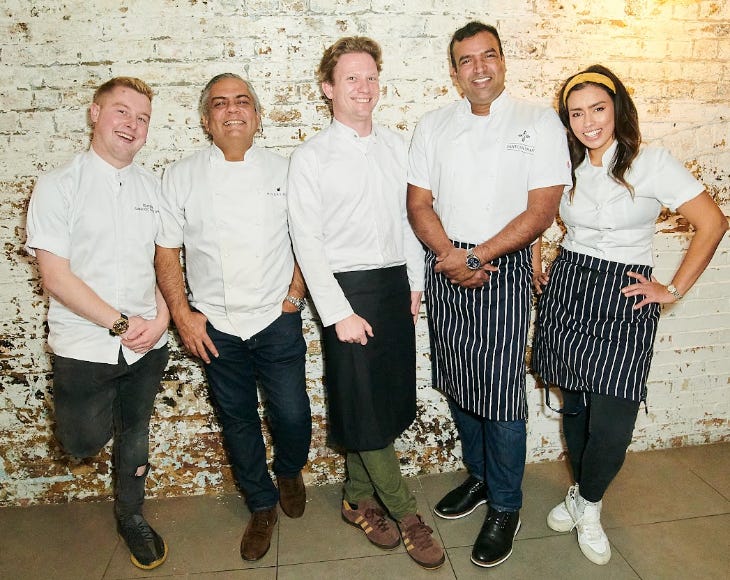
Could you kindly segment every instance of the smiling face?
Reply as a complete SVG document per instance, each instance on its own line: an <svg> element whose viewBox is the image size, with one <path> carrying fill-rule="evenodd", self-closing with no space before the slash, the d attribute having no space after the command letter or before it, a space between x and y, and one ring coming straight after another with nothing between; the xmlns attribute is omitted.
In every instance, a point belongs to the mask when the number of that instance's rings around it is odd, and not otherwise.
<svg viewBox="0 0 730 580"><path fill-rule="evenodd" d="M322 82L322 89L326 97L331 100L334 118L345 125L357 131L361 137L370 134L372 127L372 114L380 96L379 75L376 63L371 54L360 52L343 54L339 58L332 74L333 82Z"/></svg>
<svg viewBox="0 0 730 580"><path fill-rule="evenodd" d="M259 130L260 122L259 114L255 107L255 102L245 82L236 78L223 78L211 87L208 99L207 114L201 118L206 131L211 137L213 141L223 152L227 161L239 161L243 160L245 152L251 147L255 133Z"/></svg>
<svg viewBox="0 0 730 580"><path fill-rule="evenodd" d="M94 151L109 164L119 169L131 164L136 154L146 142L151 114L151 102L148 97L126 86L116 86L111 90L100 95L97 102L92 103L89 113L93 126L93 133L91 145Z"/></svg>
<svg viewBox="0 0 730 580"><path fill-rule="evenodd" d="M491 103L503 92L506 69L504 57L500 53L499 43L494 35L486 31L482 31L473 36L454 43L453 48L453 57L457 68L451 68L451 77L471 104L472 112L477 115L488 115Z"/></svg>
<svg viewBox="0 0 730 580"><path fill-rule="evenodd" d="M567 104L570 127L575 136L588 150L590 160L593 165L598 166L602 165L602 156L615 140L615 117L613 101L606 89L598 85L588 83L582 88L574 90L568 95Z"/></svg>

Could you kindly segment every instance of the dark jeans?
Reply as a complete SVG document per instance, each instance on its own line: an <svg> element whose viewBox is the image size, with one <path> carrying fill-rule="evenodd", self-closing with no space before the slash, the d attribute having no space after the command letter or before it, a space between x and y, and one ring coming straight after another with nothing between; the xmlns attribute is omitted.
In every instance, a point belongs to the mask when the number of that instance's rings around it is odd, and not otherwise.
<svg viewBox="0 0 730 580"><path fill-rule="evenodd" d="M569 411L581 411L576 415L563 415L563 432L565 437L574 478L580 487L580 494L589 501L596 502L600 501L609 485L618 473L624 462L627 448L631 442L640 402L607 395L585 393L585 405L583 401L584 393L562 390L563 398L563 408Z"/></svg>
<svg viewBox="0 0 730 580"><path fill-rule="evenodd" d="M143 505L149 450L149 423L155 399L168 358L168 348L164 347L150 351L133 365L128 365L120 352L117 364L94 363L56 356L53 367L54 374L53 393L56 423L56 436L64 450L71 455L81 458L95 456L110 439L114 437L113 453L116 474L115 497L115 512L119 515L139 514ZM135 475L139 467L146 467L142 476Z"/></svg>
<svg viewBox="0 0 730 580"><path fill-rule="evenodd" d="M311 436L311 411L305 383L305 346L300 313L284 313L266 328L247 340L218 331L208 322L206 331L220 353L218 358L212 357L205 369L235 479L245 495L248 507L252 512L273 508L278 501L278 492L269 475L258 409L257 378L266 404L266 412L275 449L273 471L279 477L295 477L307 462Z"/></svg>
<svg viewBox="0 0 730 580"><path fill-rule="evenodd" d="M522 507L522 492L521 488L526 458L526 424L524 420L512 421L495 421L482 418L462 409L453 401L449 400L452 416L456 424L462 446L463 460L470 474L487 483L490 506L499 511L516 511Z"/></svg>

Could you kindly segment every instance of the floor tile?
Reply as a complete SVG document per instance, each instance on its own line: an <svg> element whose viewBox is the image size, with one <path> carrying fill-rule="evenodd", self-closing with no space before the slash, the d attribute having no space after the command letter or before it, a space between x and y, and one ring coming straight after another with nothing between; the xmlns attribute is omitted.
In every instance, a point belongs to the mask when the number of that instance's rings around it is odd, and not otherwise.
<svg viewBox="0 0 730 580"><path fill-rule="evenodd" d="M448 550L449 557L458 580L480 579L537 580L584 580L588 578L595 580L607 579L616 580L636 580L640 578L620 555L614 555L606 566L597 566L586 559L580 551L575 534L567 534L559 536L514 541L513 554L504 563L492 568L482 568L470 563L471 548L456 548Z"/></svg>
<svg viewBox="0 0 730 580"><path fill-rule="evenodd" d="M141 571L131 564L126 546L117 538L111 502L0 508L0 577L15 580L115 580L145 577L174 580L242 580L376 578L501 578L537 579L606 578L654 580L680 578L727 578L730 564L730 443L629 454L624 468L608 490L602 518L614 551L610 564L602 567L590 563L579 550L575 533L559 534L546 528L545 514L563 498L571 479L564 461L527 465L523 485L522 527L516 538L513 555L502 565L486 570L470 563L471 547L481 526L487 507L462 520L444 520L433 515L432 506L467 476L462 472L406 478L426 523L434 529L435 537L447 546L447 562L438 571L425 571L412 562L402 546L388 553L371 545L360 531L342 522L340 514L342 484L308 488L308 502L304 517L292 520L281 514L270 552L260 562L244 562L239 555L240 538L249 515L242 498L238 495L193 497L147 500L145 516L167 541L170 551L167 563L153 571Z"/></svg>
<svg viewBox="0 0 730 580"><path fill-rule="evenodd" d="M730 442L717 444L681 448L664 451L688 466L695 474L719 493L730 502Z"/></svg>
<svg viewBox="0 0 730 580"><path fill-rule="evenodd" d="M556 534L546 526L546 517L549 510L563 498L570 483L565 466L560 462L544 463L527 465L523 482L523 505L520 515L522 526L519 534L522 539L547 536ZM487 512L487 505L480 507L467 517L455 520L445 520L434 515L434 521L447 547L467 547L472 546L480 530ZM424 489L424 494L433 506L449 491L464 481L466 472L421 476L421 483Z"/></svg>
<svg viewBox="0 0 730 580"><path fill-rule="evenodd" d="M329 485L318 487L307 487L309 500L304 514L301 518L291 519L284 516L280 518L280 543L279 564L283 565L336 560L344 558L357 558L369 556L380 556L388 553L371 544L360 529L343 522L341 515L342 485ZM395 550L404 552L402 545Z"/></svg>
<svg viewBox="0 0 730 580"><path fill-rule="evenodd" d="M121 541L105 575L104 580L118 580L124 578L140 578L155 575L223 571L276 565L277 545L277 530L272 539L272 547L265 557L255 562L242 561L240 554L240 543L244 527L249 516L242 497L235 495L203 496L149 500L145 503L145 516L153 527L162 535L169 547L168 559L163 566L150 572L134 568L129 561L129 553Z"/></svg>
<svg viewBox="0 0 730 580"><path fill-rule="evenodd" d="M414 563L406 553L393 553L369 557L345 559L335 561L321 562L283 566L279 565L278 580L312 580L333 579L362 580L404 578L410 580L444 580L456 578L449 563L448 559L441 568L434 570L424 570Z"/></svg>
<svg viewBox="0 0 730 580"><path fill-rule="evenodd" d="M46 580L51 577L55 580L101 579L118 544L112 502L98 502L92 503L76 502L62 505L46 505L27 507L7 507L0 509L0 576L7 579Z"/></svg>
<svg viewBox="0 0 730 580"><path fill-rule="evenodd" d="M730 509L730 503L719 493L704 481L673 453L662 451L651 451L640 453L629 453L622 469L605 494L603 502L602 521L605 528L634 525L728 513Z"/></svg>
<svg viewBox="0 0 730 580"><path fill-rule="evenodd" d="M212 572L204 572L197 574L190 574L185 576L186 580L276 580L277 576L277 572L276 567L265 568Z"/></svg>
<svg viewBox="0 0 730 580"><path fill-rule="evenodd" d="M546 519L549 512L555 505L564 499L568 488L572 482L565 462L549 462L527 465L523 482L523 507L520 514L522 525L518 538L522 539L537 538L557 534L547 526Z"/></svg>
<svg viewBox="0 0 730 580"><path fill-rule="evenodd" d="M614 529L609 534L612 544L632 566L643 580L683 580L689 578L705 579L730 577L730 514Z"/></svg>
<svg viewBox="0 0 730 580"><path fill-rule="evenodd" d="M475 539L482 525L487 509L485 505L481 506L468 516L459 519L449 520L438 517L433 512L433 508L446 493L463 482L467 476L465 470L460 472L446 473L419 477L423 491L423 496L428 505L428 512L430 518L447 548L473 545Z"/></svg>

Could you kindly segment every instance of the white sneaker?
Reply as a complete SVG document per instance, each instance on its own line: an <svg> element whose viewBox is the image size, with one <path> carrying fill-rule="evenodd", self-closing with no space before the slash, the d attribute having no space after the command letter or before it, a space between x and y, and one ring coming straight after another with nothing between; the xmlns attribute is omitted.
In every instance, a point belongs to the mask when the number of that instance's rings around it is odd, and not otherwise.
<svg viewBox="0 0 730 580"><path fill-rule="evenodd" d="M552 530L560 532L570 532L575 526L576 519L579 517L576 499L579 495L579 486L576 484L570 487L564 501L553 508L549 513L547 517L547 524Z"/></svg>
<svg viewBox="0 0 730 580"><path fill-rule="evenodd" d="M578 496L577 506L582 509L582 515L574 522L577 529L579 546L584 555L592 562L599 565L604 565L608 563L611 557L610 543L602 527L600 520L602 501L594 503L586 500L580 496Z"/></svg>

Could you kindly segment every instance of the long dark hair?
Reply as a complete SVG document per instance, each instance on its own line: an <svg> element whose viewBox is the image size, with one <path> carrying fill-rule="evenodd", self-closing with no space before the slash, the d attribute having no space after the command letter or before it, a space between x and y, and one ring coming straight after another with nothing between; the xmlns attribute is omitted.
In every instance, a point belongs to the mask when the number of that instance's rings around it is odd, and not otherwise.
<svg viewBox="0 0 730 580"><path fill-rule="evenodd" d="M636 108L626 88L616 75L606 67L599 65L592 65L586 69L568 78L562 86L558 95L559 116L567 131L569 149L572 166L572 177L573 183L570 193L571 200L574 194L576 185L575 176L575 170L584 160L586 153L586 148L574 134L570 127L570 118L566 103L568 95L574 91L583 88L588 84L593 84L606 90L613 102L614 108L614 133L617 144L616 150L608 168L609 173L614 180L626 187L633 197L634 193L634 187L626 181L625 176L635 158L638 154L641 141L641 136ZM606 77L614 83L615 91L603 84L590 81L581 82L569 87L573 78L584 73L597 73Z"/></svg>

